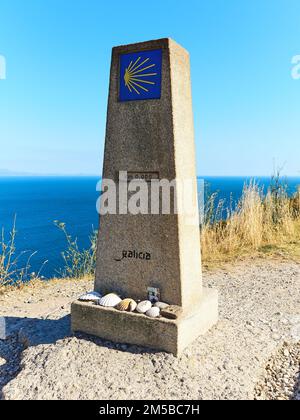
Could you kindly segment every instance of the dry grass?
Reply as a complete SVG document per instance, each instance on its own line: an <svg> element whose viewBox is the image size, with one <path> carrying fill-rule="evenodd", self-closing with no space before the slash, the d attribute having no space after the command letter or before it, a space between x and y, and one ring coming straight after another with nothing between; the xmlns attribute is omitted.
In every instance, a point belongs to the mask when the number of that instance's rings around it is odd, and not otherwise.
<svg viewBox="0 0 300 420"><path fill-rule="evenodd" d="M300 260L300 188L293 198L289 197L284 186L275 180L266 194L255 182L245 185L242 196L237 206L233 209L224 209L224 201L215 206L216 196L212 196L207 208L207 215L205 223L201 231L203 262L208 265L226 262L242 257L267 255L272 256L280 255L281 256ZM222 221L217 215L224 214L225 210L228 216ZM211 208L217 209L212 215Z"/></svg>
<svg viewBox="0 0 300 420"><path fill-rule="evenodd" d="M72 284L76 284L81 282L86 283L94 280L94 276L85 276L81 278L53 278L49 281L44 279L44 280L36 278L30 281L24 283L20 282L9 285L0 285L0 296L7 293L11 291L20 290L20 291L25 290L38 290L42 288L47 288L51 287L56 284L60 284L63 282L67 282L68 280L72 282Z"/></svg>

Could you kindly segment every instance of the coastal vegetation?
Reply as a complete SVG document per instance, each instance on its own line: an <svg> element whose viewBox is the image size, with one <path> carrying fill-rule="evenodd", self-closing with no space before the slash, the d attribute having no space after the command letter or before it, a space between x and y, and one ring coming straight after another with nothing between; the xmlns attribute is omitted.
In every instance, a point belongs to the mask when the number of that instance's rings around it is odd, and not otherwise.
<svg viewBox="0 0 300 420"><path fill-rule="evenodd" d="M13 222L13 226L7 237L3 227L1 231L0 244L0 287L21 284L32 280L41 279L42 270L47 261L44 262L37 273L33 272L31 269L31 261L37 251L33 252L25 251L17 252L16 245L16 237L17 233L16 226L16 217ZM20 263L20 261L25 261L25 263Z"/></svg>
<svg viewBox="0 0 300 420"><path fill-rule="evenodd" d="M272 178L270 186L265 192L264 187L253 181L245 185L241 197L237 203L230 203L228 207L223 200L218 200L218 193L210 194L206 201L204 223L201 229L201 236L203 259L204 263L208 265L230 261L237 258L249 256L261 256L268 255L300 259L300 186L294 195L289 196L287 184L277 175Z"/></svg>
<svg viewBox="0 0 300 420"><path fill-rule="evenodd" d="M68 233L67 228L65 223L57 221L54 221L54 223L61 231L64 235L66 240L66 250L61 253L64 265L62 269L59 270L57 274L62 278L71 278L78 279L82 278L86 276L90 276L94 275L95 271L96 263L96 254L97 236L98 232L95 230L93 230L89 238L90 246L86 249L81 250L78 245L77 238L72 238L72 236Z"/></svg>
<svg viewBox="0 0 300 420"><path fill-rule="evenodd" d="M269 188L265 191L264 187L253 181L245 185L241 197L237 203L224 201L218 198L218 193L214 192L206 196L203 223L201 227L201 235L203 263L206 267L217 266L223 263L246 257L267 256L286 258L300 261L300 187L295 194L289 196L287 184L278 175L273 177ZM36 252L28 253L24 252L18 253L16 247L16 220L11 230L6 236L3 228L0 240L0 287L17 286L42 279L42 270L47 261L42 266L37 273L31 270L31 261ZM96 253L97 231L93 231L90 237L90 246L86 249L80 249L76 239L69 234L65 223L55 221L54 223L66 238L66 248L62 255L63 266L57 273L57 277L77 279L94 276L96 261Z"/></svg>

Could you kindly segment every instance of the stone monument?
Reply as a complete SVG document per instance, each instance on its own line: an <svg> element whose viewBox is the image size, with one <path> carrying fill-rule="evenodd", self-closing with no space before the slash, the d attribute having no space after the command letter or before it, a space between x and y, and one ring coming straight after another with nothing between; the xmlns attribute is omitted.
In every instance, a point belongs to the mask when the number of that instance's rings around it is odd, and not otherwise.
<svg viewBox="0 0 300 420"><path fill-rule="evenodd" d="M189 223L187 214L176 210L167 214L161 210L162 199L160 194L158 210L132 214L124 209L124 198L121 204L121 188L142 181L148 185L159 184L162 179L173 183L174 190L170 196L171 206L176 208L178 197L174 192L182 180L190 180L193 187L193 200L197 204L197 188L189 55L187 51L170 39L152 41L113 48L110 81L103 177L114 182L116 186L118 208L115 215L110 213L101 216L98 243L95 291L102 294L114 292L124 298L132 298L138 301L146 300L149 294L163 302L167 302L175 312L174 316L151 318L135 312L121 312L113 308L106 308L83 302L74 302L72 306L72 330L83 332L121 343L135 344L165 351L179 355L187 345L214 325L218 319L218 291L202 287L200 236L198 208L195 203L196 213L193 223ZM133 195L129 192L126 201Z"/></svg>

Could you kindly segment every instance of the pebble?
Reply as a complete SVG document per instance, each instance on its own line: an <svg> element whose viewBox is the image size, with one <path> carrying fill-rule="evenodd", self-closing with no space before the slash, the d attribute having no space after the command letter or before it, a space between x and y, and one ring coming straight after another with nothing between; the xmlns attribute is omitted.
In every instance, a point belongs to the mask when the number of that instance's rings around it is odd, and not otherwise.
<svg viewBox="0 0 300 420"><path fill-rule="evenodd" d="M146 314L148 317L155 318L159 317L160 313L160 309L156 307L153 307L149 309L146 313Z"/></svg>
<svg viewBox="0 0 300 420"><path fill-rule="evenodd" d="M272 337L273 340L277 341L281 340L281 336L278 334L273 334Z"/></svg>
<svg viewBox="0 0 300 420"><path fill-rule="evenodd" d="M156 302L154 305L154 307L157 307L161 310L168 308L170 305L164 302Z"/></svg>
<svg viewBox="0 0 300 420"><path fill-rule="evenodd" d="M276 328L272 327L270 327L271 331L274 333L278 333L278 330Z"/></svg>
<svg viewBox="0 0 300 420"><path fill-rule="evenodd" d="M0 367L4 366L6 364L6 360L0 357Z"/></svg>
<svg viewBox="0 0 300 420"><path fill-rule="evenodd" d="M143 302L139 302L137 306L136 311L140 313L145 313L149 310L151 309L152 305L153 304L149 301L141 301Z"/></svg>
<svg viewBox="0 0 300 420"><path fill-rule="evenodd" d="M223 365L223 369L226 370L228 369L229 365L229 363L225 361Z"/></svg>
<svg viewBox="0 0 300 420"><path fill-rule="evenodd" d="M169 319L177 319L180 315L181 317L182 312L182 308L174 305L175 306L170 306L167 308L162 310L161 313L162 316Z"/></svg>

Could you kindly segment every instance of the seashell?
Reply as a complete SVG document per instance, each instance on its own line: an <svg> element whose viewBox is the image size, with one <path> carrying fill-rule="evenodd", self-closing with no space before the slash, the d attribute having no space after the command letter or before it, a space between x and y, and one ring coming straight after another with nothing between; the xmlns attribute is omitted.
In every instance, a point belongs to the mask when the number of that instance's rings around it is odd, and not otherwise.
<svg viewBox="0 0 300 420"><path fill-rule="evenodd" d="M125 85L129 92L135 91L139 96L143 92L148 91L149 84L155 83L155 75L158 73L153 73L149 72L149 69L155 67L155 63L153 62L151 58L148 58L142 62L140 62L140 58L130 64L125 70L124 77Z"/></svg>
<svg viewBox="0 0 300 420"><path fill-rule="evenodd" d="M97 292L91 291L93 292L89 292L79 297L79 301L92 302L97 302L101 299L101 295Z"/></svg>
<svg viewBox="0 0 300 420"><path fill-rule="evenodd" d="M137 305L137 304L133 299L129 299L129 298L121 301L115 308L120 311L123 311L132 312L136 309Z"/></svg>
<svg viewBox="0 0 300 420"><path fill-rule="evenodd" d="M164 302L159 302L161 301L157 302L154 304L154 307L157 307L162 310L168 308L170 305Z"/></svg>
<svg viewBox="0 0 300 420"><path fill-rule="evenodd" d="M147 301L143 301L139 303L138 304L136 310L138 312L143 314L147 312L152 307L152 303L150 301L146 300Z"/></svg>
<svg viewBox="0 0 300 420"><path fill-rule="evenodd" d="M113 293L111 293L103 297L99 300L99 305L105 307L114 307L118 305L121 301L121 298L115 294Z"/></svg>
<svg viewBox="0 0 300 420"><path fill-rule="evenodd" d="M156 318L159 317L160 313L160 309L157 307L153 307L149 309L146 313L147 316L152 318Z"/></svg>

